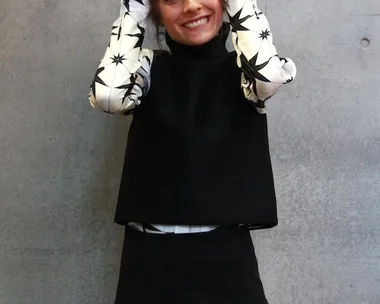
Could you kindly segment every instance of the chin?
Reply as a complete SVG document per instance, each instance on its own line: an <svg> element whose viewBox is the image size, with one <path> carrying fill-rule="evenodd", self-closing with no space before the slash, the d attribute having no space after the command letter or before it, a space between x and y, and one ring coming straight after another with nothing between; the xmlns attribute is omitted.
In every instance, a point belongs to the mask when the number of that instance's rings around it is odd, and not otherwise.
<svg viewBox="0 0 380 304"><path fill-rule="evenodd" d="M210 35L207 37L198 38L192 39L188 39L182 43L191 46L197 46L205 44L211 40L216 36L216 34L214 35Z"/></svg>
<svg viewBox="0 0 380 304"><path fill-rule="evenodd" d="M204 44L208 42L217 36L219 29L218 30L208 31L205 33L201 33L197 35L183 35L181 40L182 42L180 43L191 46L196 46Z"/></svg>

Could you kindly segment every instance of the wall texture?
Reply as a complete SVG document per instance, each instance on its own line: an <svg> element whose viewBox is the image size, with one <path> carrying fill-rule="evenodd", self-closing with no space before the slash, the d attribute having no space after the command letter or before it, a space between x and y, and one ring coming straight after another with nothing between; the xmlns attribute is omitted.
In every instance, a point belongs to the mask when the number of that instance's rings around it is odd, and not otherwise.
<svg viewBox="0 0 380 304"><path fill-rule="evenodd" d="M111 26L118 13L118 0L89 1L67 0L0 0L0 304L35 304L112 303L116 287L122 240L122 228L113 223L113 219L129 118L112 116L90 109L87 99L90 83L108 42ZM380 304L380 159L380 2L375 0L309 0L259 0L259 6L267 12L279 53L295 59L299 72L297 80L277 94L270 102L268 115L272 156L278 197L280 225L274 229L253 233L262 276L270 303L291 304Z"/></svg>

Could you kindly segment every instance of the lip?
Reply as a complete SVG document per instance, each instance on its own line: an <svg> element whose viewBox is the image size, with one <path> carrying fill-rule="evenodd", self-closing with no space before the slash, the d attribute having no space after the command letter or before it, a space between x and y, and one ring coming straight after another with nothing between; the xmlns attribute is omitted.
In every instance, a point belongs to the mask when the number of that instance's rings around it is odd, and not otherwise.
<svg viewBox="0 0 380 304"><path fill-rule="evenodd" d="M206 16L202 16L197 18L191 19L187 21L184 23L183 22L183 26L184 26L189 23L195 22L202 19L206 18L210 18L212 16L208 15L204 15Z"/></svg>

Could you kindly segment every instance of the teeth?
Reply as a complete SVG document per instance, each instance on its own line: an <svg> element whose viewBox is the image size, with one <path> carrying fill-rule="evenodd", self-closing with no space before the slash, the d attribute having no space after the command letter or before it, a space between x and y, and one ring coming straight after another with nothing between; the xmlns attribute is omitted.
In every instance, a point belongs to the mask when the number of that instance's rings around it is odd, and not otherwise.
<svg viewBox="0 0 380 304"><path fill-rule="evenodd" d="M192 23L185 24L185 27L192 28L202 25L206 24L208 21L208 17L204 18Z"/></svg>

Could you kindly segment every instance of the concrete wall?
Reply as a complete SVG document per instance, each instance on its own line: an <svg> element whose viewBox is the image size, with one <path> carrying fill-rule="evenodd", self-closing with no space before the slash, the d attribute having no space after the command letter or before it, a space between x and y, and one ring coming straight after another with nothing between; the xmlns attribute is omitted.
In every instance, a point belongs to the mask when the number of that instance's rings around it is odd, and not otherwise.
<svg viewBox="0 0 380 304"><path fill-rule="evenodd" d="M34 304L113 303L122 243L122 228L113 223L113 219L129 118L106 115L91 109L87 101L89 86L98 64L108 42L111 26L118 13L118 0L96 1L58 0L0 0L0 304ZM280 54L292 57L298 65L298 78L270 101L268 114L272 155L278 198L280 225L275 229L253 233L262 276L270 303L293 304L380 304L380 88L380 2L373 0L304 1L300 0L259 0L259 5L268 15ZM366 47L364 39L369 39L370 45Z"/></svg>

